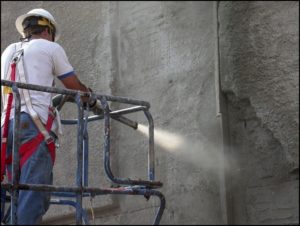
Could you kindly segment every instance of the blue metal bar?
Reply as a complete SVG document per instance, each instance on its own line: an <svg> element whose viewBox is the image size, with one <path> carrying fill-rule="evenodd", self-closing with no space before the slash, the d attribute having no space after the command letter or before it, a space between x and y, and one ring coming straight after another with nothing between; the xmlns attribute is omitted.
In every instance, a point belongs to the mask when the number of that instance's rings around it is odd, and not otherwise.
<svg viewBox="0 0 300 226"><path fill-rule="evenodd" d="M14 121L13 142L13 153L12 174L12 182L13 186L16 186L19 182L19 178L20 174L19 169L19 164L20 160L19 156L20 138L20 118L21 104L20 95L18 89L14 84L12 88L14 96L15 108L14 117ZM13 189L12 191L11 204L11 224L17 224L17 213L18 197L19 193L18 189Z"/></svg>
<svg viewBox="0 0 300 226"><path fill-rule="evenodd" d="M5 214L6 195L6 190L1 187L1 223L4 218Z"/></svg>
<svg viewBox="0 0 300 226"><path fill-rule="evenodd" d="M166 202L164 195L161 192L153 190L151 191L155 194L152 194L156 196L160 199L160 206L158 210L153 224L155 225L159 225L160 222L164 211L165 210Z"/></svg>
<svg viewBox="0 0 300 226"><path fill-rule="evenodd" d="M65 125L73 125L78 123L78 119L61 119L61 123ZM89 122L103 119L103 116L101 115L95 115L93 116L89 116L88 120Z"/></svg>
<svg viewBox="0 0 300 226"><path fill-rule="evenodd" d="M154 124L153 119L148 109L146 109L145 108L144 113L148 120L149 126L149 143L148 160L148 174L149 180L154 181L155 179L155 161L154 144Z"/></svg>
<svg viewBox="0 0 300 226"><path fill-rule="evenodd" d="M147 198L154 196L158 197L160 200L160 206L155 219L154 224L159 224L160 221L165 208L165 199L164 195L160 192L156 190L145 188L138 186L133 186L114 188L106 189L81 187L83 188L75 187L61 187L49 185L39 184L18 184L16 188L18 189L25 190L41 191L48 192L71 192L80 194L85 193L89 193L93 195L93 196L98 195L112 194L117 195L142 195ZM2 185L6 190L11 190L13 185L11 184L4 184Z"/></svg>
<svg viewBox="0 0 300 226"><path fill-rule="evenodd" d="M83 136L83 153L84 151L83 158L83 186L87 187L88 185L88 168L89 160L88 162L89 156L89 149L88 126L88 114L89 110L88 108L85 112L84 110L84 119Z"/></svg>
<svg viewBox="0 0 300 226"><path fill-rule="evenodd" d="M105 171L109 179L113 182L115 182L114 179L114 177L111 171L110 166L110 126L109 107L107 102L105 98L102 98L100 99L102 107L104 110L104 141L105 139L104 146L104 163Z"/></svg>
<svg viewBox="0 0 300 226"><path fill-rule="evenodd" d="M86 213L82 206L82 201L83 197L99 195L115 194L122 195L142 195L148 199L152 196L157 196L160 200L160 205L153 224L159 224L165 208L165 198L161 192L152 189L162 187L162 183L158 181L154 181L155 176L154 165L155 167L154 142L154 124L153 119L149 111L150 105L148 102L126 98L105 95L93 94L94 98L99 99L104 110L104 115L88 117L88 114L84 114L81 98L83 96L90 96L90 93L81 92L72 90L41 86L1 80L1 85L12 86L16 100L16 104L13 147L13 183L3 184L1 182L1 187L12 192L11 201L11 221L13 224L17 222L17 217L16 215L18 190L30 190L37 191L52 192L52 196L65 197L71 197L76 199L76 202L69 200L64 200L52 201L52 204L65 205L70 205L76 208L76 224L82 224L82 220L88 224L88 218ZM21 88L53 93L57 93L74 96L78 109L78 119L74 120L61 120L65 124L77 124L77 162L76 187L58 187L50 185L32 184L18 184L19 170L19 162L18 151L20 144L19 134L20 120L20 98L17 87ZM121 115L135 112L143 110L149 124L149 140L148 163L148 177L149 181L143 180L133 180L129 179L115 178L110 167L110 118L117 120L135 129L137 128L137 123L130 120ZM104 168L109 180L115 183L130 186L108 189L92 188L88 188L88 148L89 150L87 126L89 121L94 121L99 119L104 119ZM140 105L133 107L114 111L110 111L107 101L115 101L121 103Z"/></svg>
<svg viewBox="0 0 300 226"><path fill-rule="evenodd" d="M76 97L76 103L78 107L78 116L77 135L78 135L77 142L77 176L76 181L77 187L81 189L83 184L82 185L83 173L83 133L82 135L83 129L83 108L81 98L79 94L77 94ZM78 193L76 197L77 206L76 211L76 224L81 226L82 222L82 213L79 208L82 208L82 193Z"/></svg>
<svg viewBox="0 0 300 226"><path fill-rule="evenodd" d="M143 185L154 188L157 187L161 187L162 183L158 181L135 180L129 179L116 178L113 174L110 167L110 117L109 113L110 113L108 104L106 98L102 98L100 99L102 107L104 110L104 130L105 138L104 136L105 141L104 146L104 165L106 174L111 181L117 184L130 185ZM148 161L152 161L151 162L149 169L149 176L152 180L153 179L154 173L154 143L153 136L154 138L153 121L151 116L150 118L150 113L146 113L149 121L150 139L149 144L151 144L149 151L151 154Z"/></svg>
<svg viewBox="0 0 300 226"><path fill-rule="evenodd" d="M70 197L74 198L76 197L76 193L72 192L53 192L52 191L51 196L60 197ZM82 196L85 197L89 197L92 195L89 193L83 193Z"/></svg>
<svg viewBox="0 0 300 226"><path fill-rule="evenodd" d="M58 193L64 192L80 194L84 193L89 194L93 196L97 195L112 194L119 194L140 195L149 195L149 196L158 194L156 190L150 189L146 187L138 186L125 186L114 188L107 188L103 189L98 187L81 187L81 188L77 186L73 187L61 186L56 186L44 184L19 184L15 185L15 186L9 183L4 183L3 182L2 187L10 191L11 190L15 188L17 188L21 190L29 190L45 192L60 192Z"/></svg>
<svg viewBox="0 0 300 226"><path fill-rule="evenodd" d="M81 95L82 96L90 96L90 93L88 92L75 91L75 90L52 87L42 86L36 85L10 81L1 79L1 85L7 86L11 87L13 83L14 84L19 88L27 89L46 92L53 93L70 95L76 97L77 93ZM101 94L93 93L93 96L98 99L101 99L102 97L106 98L107 101L118 102L128 104L146 106L144 107L150 108L150 106L149 102L139 100L135 99L117 96L105 95Z"/></svg>
<svg viewBox="0 0 300 226"><path fill-rule="evenodd" d="M123 109L112 111L110 113L111 116L115 116L127 114L132 113L146 109L146 107L144 106L133 106L135 107L131 107L129 108Z"/></svg>
<svg viewBox="0 0 300 226"><path fill-rule="evenodd" d="M119 113L118 114L114 112L110 112L110 114L111 118L118 121L135 129L137 128L137 123L129 119L124 117ZM77 119L62 119L60 123L68 125L77 124ZM103 115L96 115L88 117L88 121L95 121L101 119L105 118L104 117ZM146 108L144 107L139 107L139 109L143 110ZM120 111L119 109L118 112Z"/></svg>

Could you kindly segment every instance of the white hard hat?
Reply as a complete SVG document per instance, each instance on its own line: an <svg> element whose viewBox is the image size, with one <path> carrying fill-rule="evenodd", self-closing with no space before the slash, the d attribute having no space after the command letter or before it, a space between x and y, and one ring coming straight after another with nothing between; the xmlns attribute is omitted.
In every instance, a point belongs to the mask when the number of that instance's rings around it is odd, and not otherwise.
<svg viewBox="0 0 300 226"><path fill-rule="evenodd" d="M23 27L22 24L25 19L31 16L40 16L45 18L49 20L55 27L56 32L55 33L55 41L57 41L59 39L60 35L60 29L59 29L57 24L53 16L47 11L43 9L39 8L38 9L34 9L23 15L19 16L16 20L15 24L17 29L20 34L24 37L25 35L23 31Z"/></svg>

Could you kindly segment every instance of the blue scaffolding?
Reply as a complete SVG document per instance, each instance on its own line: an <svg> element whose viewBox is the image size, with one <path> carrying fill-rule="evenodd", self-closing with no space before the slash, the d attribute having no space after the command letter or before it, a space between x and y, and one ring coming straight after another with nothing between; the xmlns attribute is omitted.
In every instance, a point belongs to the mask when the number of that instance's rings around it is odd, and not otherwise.
<svg viewBox="0 0 300 226"><path fill-rule="evenodd" d="M15 101L15 110L14 115L15 121L13 135L13 144L12 183L1 183L1 221L4 217L5 203L10 201L10 220L11 224L16 224L17 215L16 215L18 195L18 190L29 190L47 192L51 192L51 196L56 198L51 200L51 204L64 205L69 205L76 209L76 225L89 224L88 214L82 205L83 199L85 197L110 194L113 195L137 195L144 196L147 200L152 196L158 197L160 201L160 205L157 211L153 224L157 225L159 224L165 208L165 197L158 189L164 185L159 181L155 181L155 164L154 141L154 124L153 119L149 111L150 104L144 101L122 97L113 96L94 93L92 94L94 98L100 101L103 109L103 114L90 116L86 113L81 100L81 96L89 96L89 93L60 88L40 86L31 84L1 80L1 86L5 86L12 87ZM62 124L69 125L77 125L77 160L76 187L70 187L35 184L18 184L19 172L19 151L20 143L19 139L20 133L20 112L21 106L20 99L19 88L59 94L61 97L60 109L68 98L64 97L72 97L77 106L78 112L78 119L73 119L61 120ZM137 129L138 124L122 115L143 111L146 118L149 124L148 174L148 179L143 179L135 180L128 178L118 178L114 176L111 170L110 157L110 120L111 118L135 129ZM88 187L88 160L89 148L88 133L87 126L89 121L104 120L104 148L103 152L104 164L104 168L107 178L112 182L118 186L115 188L108 188L104 189L97 187ZM133 105L133 107L112 111L109 107L108 102L115 102ZM3 191L9 191L9 195Z"/></svg>

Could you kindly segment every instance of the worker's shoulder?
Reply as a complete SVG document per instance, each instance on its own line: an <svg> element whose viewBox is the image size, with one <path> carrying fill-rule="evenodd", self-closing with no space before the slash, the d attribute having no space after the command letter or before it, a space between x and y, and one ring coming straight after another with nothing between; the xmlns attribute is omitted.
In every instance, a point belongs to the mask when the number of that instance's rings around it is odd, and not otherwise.
<svg viewBox="0 0 300 226"><path fill-rule="evenodd" d="M62 48L61 45L55 42L53 42L43 39L35 39L31 41L33 43L31 44L36 44L42 46L48 47L53 49L54 48Z"/></svg>
<svg viewBox="0 0 300 226"><path fill-rule="evenodd" d="M56 54L54 53L59 53L64 52L64 51L63 47L59 44L55 42L53 42L43 39L36 39L29 42L32 42L28 45L30 45L36 50L43 51L49 53L51 55Z"/></svg>
<svg viewBox="0 0 300 226"><path fill-rule="evenodd" d="M21 42L15 42L17 43L12 43L7 46L5 50L6 51L15 49L17 44Z"/></svg>
<svg viewBox="0 0 300 226"><path fill-rule="evenodd" d="M12 43L8 45L5 49L2 54L2 57L8 54L12 54L10 53L15 52L16 47L18 43Z"/></svg>

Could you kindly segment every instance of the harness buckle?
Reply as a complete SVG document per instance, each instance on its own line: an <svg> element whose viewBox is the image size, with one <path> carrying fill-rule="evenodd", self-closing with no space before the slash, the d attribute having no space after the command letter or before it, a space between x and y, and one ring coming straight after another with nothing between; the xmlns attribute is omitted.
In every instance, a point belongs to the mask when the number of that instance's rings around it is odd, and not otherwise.
<svg viewBox="0 0 300 226"><path fill-rule="evenodd" d="M49 138L45 139L46 144L49 145L49 144L54 142L54 137L53 139L50 135Z"/></svg>
<svg viewBox="0 0 300 226"><path fill-rule="evenodd" d="M56 116L56 112L54 107L50 106L49 107L49 112L48 110L49 113L52 117L53 118L57 117Z"/></svg>
<svg viewBox="0 0 300 226"><path fill-rule="evenodd" d="M20 50L16 52L15 53L13 57L13 61L16 65L18 63L23 55L24 51L22 48L21 50Z"/></svg>

